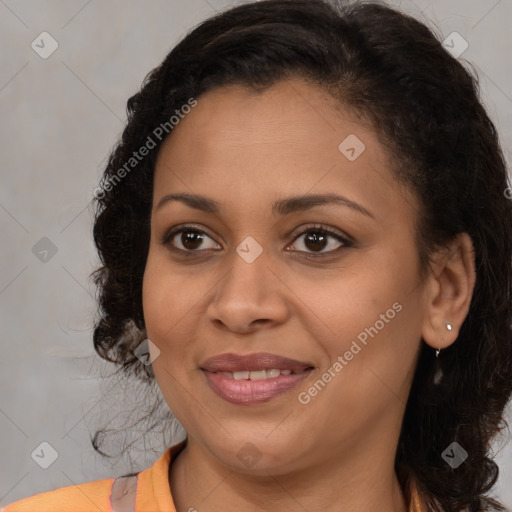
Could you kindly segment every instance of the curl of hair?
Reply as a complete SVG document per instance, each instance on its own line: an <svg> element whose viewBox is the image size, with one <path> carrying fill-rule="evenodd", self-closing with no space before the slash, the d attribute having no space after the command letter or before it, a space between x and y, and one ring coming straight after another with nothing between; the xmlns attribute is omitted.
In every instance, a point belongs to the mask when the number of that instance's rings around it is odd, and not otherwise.
<svg viewBox="0 0 512 512"><path fill-rule="evenodd" d="M456 511L505 510L500 503L484 495L497 481L498 467L489 456L491 440L505 428L504 411L512 392L512 205L505 193L508 185L506 167L495 128L480 101L477 78L451 56L431 30L415 19L379 3L350 3L333 0L265 0L235 7L206 20L189 33L145 79L140 90L127 103L128 121L120 140L110 155L95 206L94 239L102 264L93 275L99 291L99 318L94 331L94 346L99 355L146 382L155 378L150 368L139 363L133 351L146 336L142 303L142 281L150 238L150 215L155 160L163 139L156 141L153 131L191 99L222 85L241 84L259 91L294 75L324 89L342 104L369 120L393 159L395 177L412 189L418 200L417 244L423 271L427 272L431 254L459 233L468 232L475 246L476 283L471 305L456 341L436 360L431 349L423 342L403 421L394 468L408 500L408 485L413 479L433 510ZM455 440L468 452L468 460L455 470L442 459L441 453ZM119 181L119 171L151 136L157 146ZM440 369L444 377L436 384L433 377Z"/></svg>

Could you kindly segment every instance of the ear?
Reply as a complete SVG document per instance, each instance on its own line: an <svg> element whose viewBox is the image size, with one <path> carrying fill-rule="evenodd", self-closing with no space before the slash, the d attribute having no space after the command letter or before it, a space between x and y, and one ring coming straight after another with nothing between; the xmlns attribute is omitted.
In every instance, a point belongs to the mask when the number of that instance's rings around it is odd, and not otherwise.
<svg viewBox="0 0 512 512"><path fill-rule="evenodd" d="M436 253L432 258L431 273L427 278L428 282L426 289L426 307L422 333L423 340L434 349L442 349L448 347L457 339L460 328L468 313L476 280L475 269L474 247L470 236L466 233L461 233L451 241L448 248L444 248ZM451 331L447 327L447 323L452 326Z"/></svg>

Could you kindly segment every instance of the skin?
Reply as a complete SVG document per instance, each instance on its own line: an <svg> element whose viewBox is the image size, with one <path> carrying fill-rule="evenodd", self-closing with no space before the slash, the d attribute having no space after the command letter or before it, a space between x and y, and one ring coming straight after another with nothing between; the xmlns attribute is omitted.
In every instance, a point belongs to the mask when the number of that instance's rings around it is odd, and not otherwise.
<svg viewBox="0 0 512 512"><path fill-rule="evenodd" d="M418 203L411 191L400 186L393 177L389 157L373 129L317 87L293 77L259 93L240 85L217 88L199 97L197 106L177 125L160 150L156 164L150 246L143 284L143 305L148 337L161 352L152 351L154 373L167 403L188 434L188 445L170 467L170 488L178 512L194 507L200 512L278 509L282 511L406 511L406 505L393 466L400 429L421 343L442 349L454 342L469 308L474 282L474 260L471 239L463 233L448 248L433 255L432 270L425 279L421 278L415 231ZM316 370L298 386L264 404L247 406L228 403L211 391L199 366L208 357L228 352L247 354L265 351L312 363ZM300 392L307 391L367 327L373 326L397 302L403 309L390 319L320 392L304 405L297 400ZM288 197L335 192L368 209L373 218L344 205L330 204L282 215L272 213L272 202ZM156 209L164 195L181 192L203 195L221 203L218 214L206 213L174 200ZM202 243L184 245L181 233L162 245L162 240L169 229L187 223L205 231ZM355 240L346 246L331 236L323 243L307 244L307 234L319 223ZM254 238L264 251L250 264L234 250L248 235ZM365 150L350 162L337 147L351 133L365 143ZM261 458L249 468L236 454L248 441L255 446ZM169 249L173 246L189 252L181 256ZM306 256L320 252L327 256L315 260ZM454 326L446 331L446 321Z"/></svg>

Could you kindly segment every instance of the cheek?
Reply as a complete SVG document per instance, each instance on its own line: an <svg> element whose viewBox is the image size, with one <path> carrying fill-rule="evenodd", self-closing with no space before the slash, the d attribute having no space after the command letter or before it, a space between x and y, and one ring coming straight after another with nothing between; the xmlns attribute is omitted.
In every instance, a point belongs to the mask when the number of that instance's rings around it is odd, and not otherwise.
<svg viewBox="0 0 512 512"><path fill-rule="evenodd" d="M307 303L312 304L312 309L318 313L318 318L322 320L326 328L334 338L349 339L355 338L358 334L378 321L382 329L380 315L388 313L384 320L392 321L396 315L397 306L393 309L393 303L403 301L403 286L386 278L386 274L382 272L373 272L367 266L363 269L345 274L341 279L329 281L326 286L314 287L307 295Z"/></svg>
<svg viewBox="0 0 512 512"><path fill-rule="evenodd" d="M150 250L144 274L142 291L142 295L144 316L148 338L155 342L159 347L164 344L165 340L172 333L173 328L184 315L185 301L180 299L182 296L182 290L174 283L173 274L168 271L164 262Z"/></svg>
<svg viewBox="0 0 512 512"><path fill-rule="evenodd" d="M414 359L419 346L419 336L414 321L414 308L395 299L397 295L383 293L378 297L378 291L374 289L375 298L364 305L349 301L343 302L336 318L332 317L331 328L335 333L320 340L328 357L317 378L330 381L325 387L321 385L305 389L301 398L316 403L314 407L316 416L325 416L327 421L355 432L364 425L368 425L407 401L408 387L414 365ZM344 424L347 415L359 419L350 427Z"/></svg>
<svg viewBox="0 0 512 512"><path fill-rule="evenodd" d="M143 279L142 296L144 317L148 338L156 344L164 357L168 356L174 362L184 357L187 352L183 350L183 346L189 346L194 329L198 324L201 315L200 310L204 305L202 299L205 294L205 289L200 286L197 277L184 278L183 273L171 268L165 255L155 254L150 250Z"/></svg>
<svg viewBox="0 0 512 512"><path fill-rule="evenodd" d="M418 277L414 254L409 258L402 258L397 262L396 256L390 250L390 256L380 253L379 258L361 258L360 266L355 264L337 281L332 279L326 287L315 287L309 291L307 302L317 314L317 340L323 346L331 364L340 356L344 357L348 363L344 369L344 373L350 373L355 382L365 378L359 371L362 367L381 369L386 379L403 378L416 352L421 335L421 321L422 315L421 288L418 284ZM396 371L397 360L404 363L404 375L398 375Z"/></svg>
<svg viewBox="0 0 512 512"><path fill-rule="evenodd" d="M143 309L146 328L149 338L152 339L159 330L164 311L169 310L168 295L165 289L164 282L166 278L165 274L161 270L150 250L147 261L143 279L142 294Z"/></svg>
<svg viewBox="0 0 512 512"><path fill-rule="evenodd" d="M188 373L193 366L189 359L191 353L185 349L189 344L191 328L189 323L193 314L193 301L193 297L187 298L187 294L183 292L183 281L177 282L176 273L169 271L168 264L150 251L144 274L142 291L143 307L147 336L158 349L158 358L153 358L153 369L157 383L170 409L183 420L183 412L193 407L185 401L187 394L183 392L183 383L188 377Z"/></svg>

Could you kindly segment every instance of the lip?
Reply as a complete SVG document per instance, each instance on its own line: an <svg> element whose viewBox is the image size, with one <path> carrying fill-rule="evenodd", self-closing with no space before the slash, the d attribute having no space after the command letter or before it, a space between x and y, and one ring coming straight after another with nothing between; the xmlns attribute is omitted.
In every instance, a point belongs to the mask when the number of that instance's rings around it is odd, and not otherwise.
<svg viewBox="0 0 512 512"><path fill-rule="evenodd" d="M299 373L314 365L308 362L304 362L270 353L261 352L246 355L231 353L226 353L211 357L206 360L200 365L200 369L210 372L216 372L255 371L265 369L271 369L290 370L294 373Z"/></svg>
<svg viewBox="0 0 512 512"><path fill-rule="evenodd" d="M239 405L254 405L266 402L292 389L311 374L314 368L313 364L265 352L249 354L224 353L207 359L200 366L208 384L214 393L228 402ZM218 372L255 371L264 369L268 369L291 370L291 375L280 375L276 377L262 380L234 380Z"/></svg>
<svg viewBox="0 0 512 512"><path fill-rule="evenodd" d="M280 375L274 378L270 378L263 380L238 380L232 379L220 373L211 372L206 370L202 370L209 386L218 396L233 404L242 405L257 405L268 401L292 389L311 374L313 368L295 374L285 375Z"/></svg>

